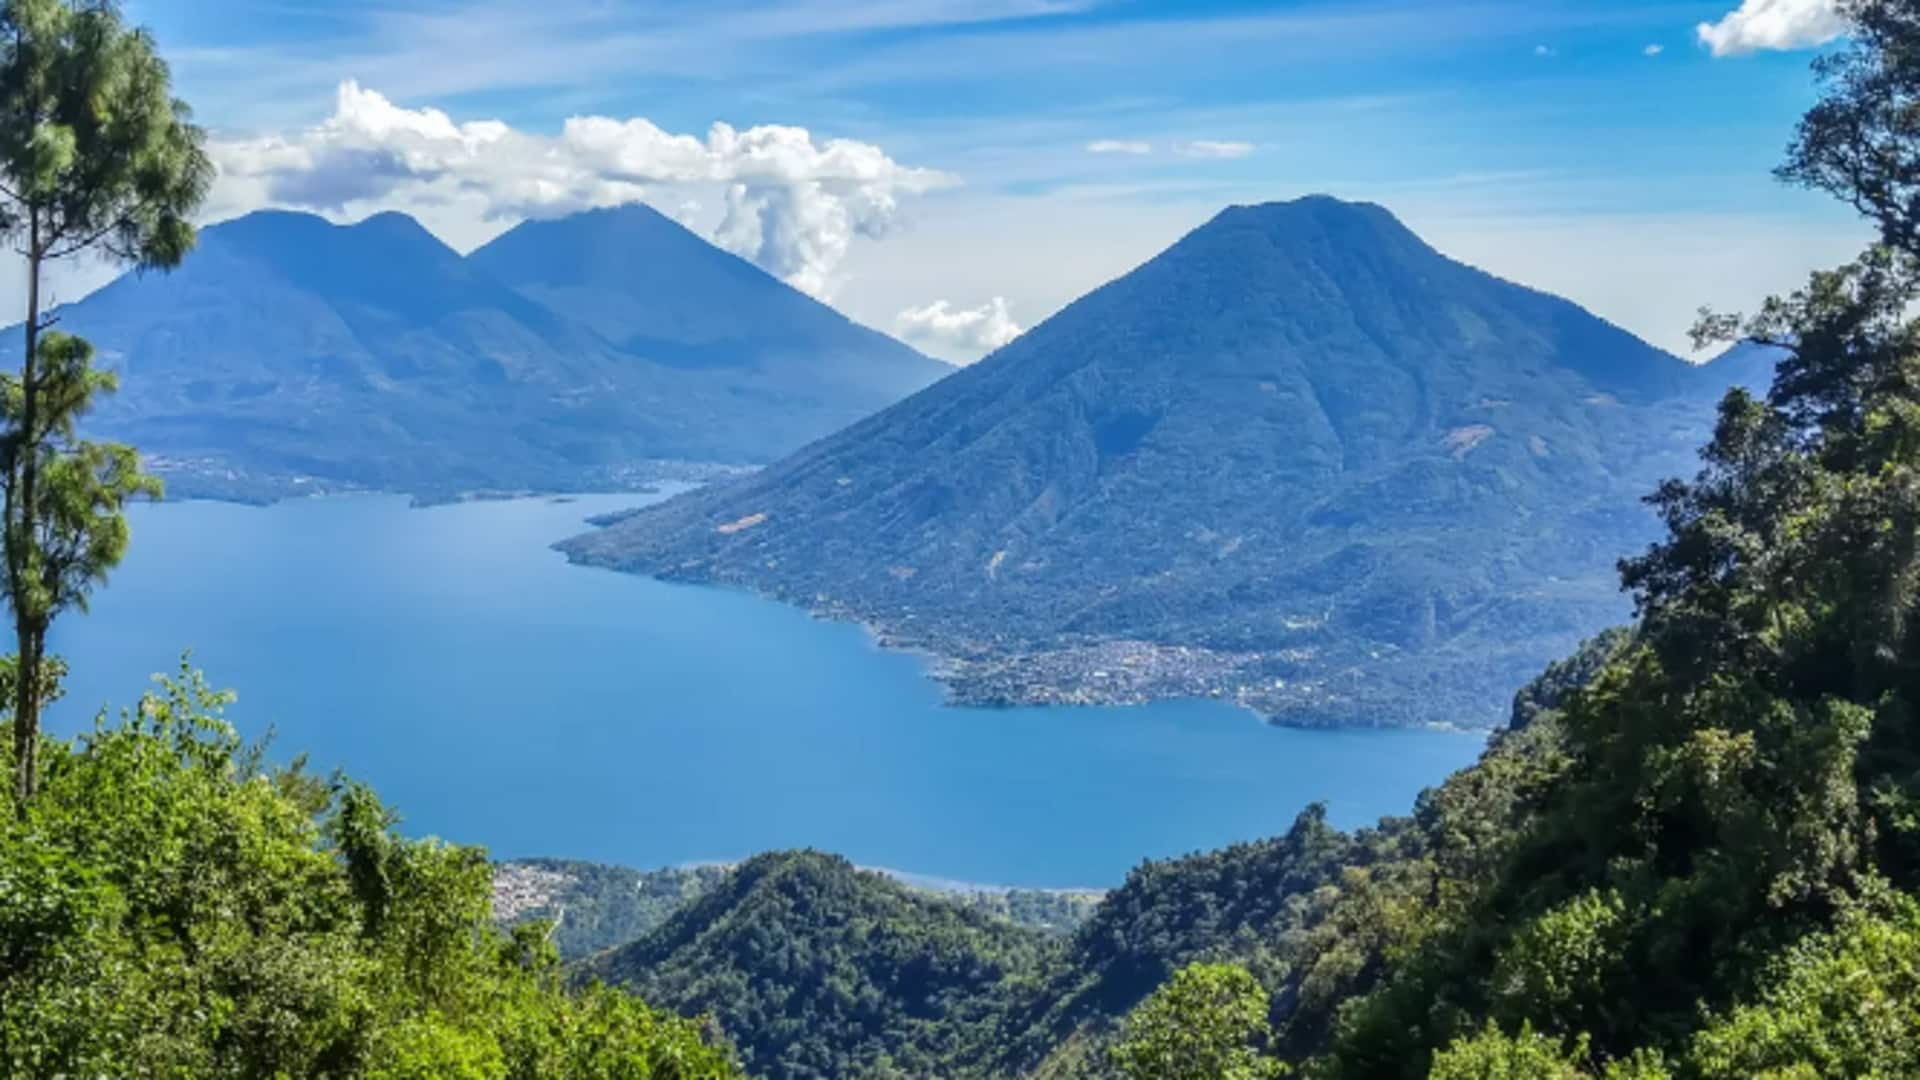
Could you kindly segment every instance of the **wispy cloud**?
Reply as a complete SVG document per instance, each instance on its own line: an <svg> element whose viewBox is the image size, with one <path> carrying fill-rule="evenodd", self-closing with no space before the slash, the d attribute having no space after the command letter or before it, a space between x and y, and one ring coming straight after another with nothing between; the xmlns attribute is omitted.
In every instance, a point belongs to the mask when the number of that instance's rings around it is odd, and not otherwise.
<svg viewBox="0 0 1920 1080"><path fill-rule="evenodd" d="M557 112L628 110L639 100L670 93L679 101L724 94L744 103L828 102L847 119L875 111L873 93L885 87L894 102L916 102L915 86L975 82L988 72L1000 86L1031 80L1097 85L1102 77L1121 77L1146 96L1167 96L1183 71L1254 65L1348 63L1497 41L1523 43L1622 21L1627 16L1607 6L1565 2L1525 4L1493 16L1496 0L1319 0L1250 12L1196 14L1134 0L657 0L641 5L594 0L437 0L433 4L341 3L328 31L255 40L167 43L186 96L225 126L280 124L311 118L341 77L353 77L400 99L449 103L469 94L514 123L529 123Z"/></svg>
<svg viewBox="0 0 1920 1080"><path fill-rule="evenodd" d="M1088 152L1096 154L1146 155L1152 153L1152 145L1147 141L1101 139L1090 142L1085 146Z"/></svg>
<svg viewBox="0 0 1920 1080"><path fill-rule="evenodd" d="M1650 58L1659 56L1663 54L1665 50L1665 46L1658 43L1651 43L1644 47L1642 51L1643 55Z"/></svg>
<svg viewBox="0 0 1920 1080"><path fill-rule="evenodd" d="M882 86L937 85L990 70L998 80L1030 79L1051 81L1120 78L1143 94L1177 93L1182 77L1198 70L1270 69L1281 63L1290 71L1320 70L1328 64L1353 65L1495 43L1530 47L1532 42L1589 29L1633 25L1644 18L1614 5L1571 2L1504 3L1492 0L1311 0L1229 13L1190 14L1171 5L1114 4L1117 17L1036 22L1013 27L973 27L888 43L796 77L797 85L811 92L858 93Z"/></svg>
<svg viewBox="0 0 1920 1080"><path fill-rule="evenodd" d="M1740 6L1717 22L1699 24L1696 32L1699 40L1717 57L1738 56L1766 50L1789 50L1816 47L1831 42L1845 33L1848 24L1837 0L1745 0Z"/></svg>
<svg viewBox="0 0 1920 1080"><path fill-rule="evenodd" d="M817 139L804 127L763 125L741 130L716 122L704 137L668 132L642 117L573 116L556 136L529 134L494 119L458 121L439 109L398 107L382 94L350 81L339 85L334 113L323 124L293 133L214 142L211 149L221 173L215 199L228 211L276 204L343 213L351 208L458 207L472 219L507 222L662 196L669 207L684 201L687 188L718 190L726 213L712 234L715 241L811 294L828 296L853 236L881 237L893 223L900 199L955 184L957 179L935 170L903 166L875 145L848 139Z"/></svg>
<svg viewBox="0 0 1920 1080"><path fill-rule="evenodd" d="M1256 148L1252 143L1237 141L1193 140L1181 144L1176 147L1176 153L1191 158L1224 160L1241 158L1251 155Z"/></svg>
<svg viewBox="0 0 1920 1080"><path fill-rule="evenodd" d="M1100 0L804 0L800 2L719 4L714 7L699 5L681 8L684 15L728 35L774 37L1026 21L1084 13L1100 6ZM732 25L719 25L710 20L718 12L725 12Z"/></svg>
<svg viewBox="0 0 1920 1080"><path fill-rule="evenodd" d="M669 0L642 5L608 3L604 0L547 0L534 6L513 0L449 0L429 5L328 5L331 30L239 45L170 46L168 53L193 96L228 99L228 117L279 116L310 103L347 74L403 98L446 99L460 95L520 91L579 91L599 79L596 95L605 96L630 83L607 81L618 75L653 83L663 80L713 80L751 72L763 78L810 71L839 43L893 31L1004 27L1069 18L1093 11L1107 0Z"/></svg>

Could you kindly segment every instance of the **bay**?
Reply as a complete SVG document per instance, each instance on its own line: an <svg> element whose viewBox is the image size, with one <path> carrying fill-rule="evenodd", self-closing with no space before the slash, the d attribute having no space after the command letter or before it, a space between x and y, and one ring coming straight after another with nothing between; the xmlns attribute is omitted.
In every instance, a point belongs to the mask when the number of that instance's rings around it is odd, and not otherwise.
<svg viewBox="0 0 1920 1080"><path fill-rule="evenodd" d="M1220 702L1179 701L1132 708L950 709L916 657L878 649L862 629L738 592L676 585L570 565L548 545L584 529L583 518L645 501L619 496L474 502L424 509L382 496L297 500L262 508L196 501L135 508L131 554L87 613L58 624L52 645L73 667L68 694L48 716L56 733L83 731L97 710L134 702L151 673L176 670L184 648L215 684L240 694L228 715L249 739L272 731L275 758L305 751L317 769L340 767L371 784L401 813L406 831L486 845L496 857L555 855L647 866L734 859L763 850L813 846L868 865L984 884L1073 887L1114 885L1137 862L1280 833L1308 801L1327 801L1334 821L1350 827L1409 810L1418 791L1474 759L1483 739L1451 732L1280 730Z"/></svg>

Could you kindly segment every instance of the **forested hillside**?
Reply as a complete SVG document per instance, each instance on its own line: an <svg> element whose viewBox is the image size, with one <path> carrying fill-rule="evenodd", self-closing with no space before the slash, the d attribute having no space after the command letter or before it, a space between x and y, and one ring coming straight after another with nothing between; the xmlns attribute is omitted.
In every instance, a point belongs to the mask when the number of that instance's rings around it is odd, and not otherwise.
<svg viewBox="0 0 1920 1080"><path fill-rule="evenodd" d="M710 1014L755 1074L816 1080L860 1075L912 1077L938 1075L994 1038L998 1012L1017 994L1055 944L1049 936L913 890L829 855L804 852L761 856L742 865L726 883L685 908L644 939L590 961L586 973L688 1013Z"/></svg>

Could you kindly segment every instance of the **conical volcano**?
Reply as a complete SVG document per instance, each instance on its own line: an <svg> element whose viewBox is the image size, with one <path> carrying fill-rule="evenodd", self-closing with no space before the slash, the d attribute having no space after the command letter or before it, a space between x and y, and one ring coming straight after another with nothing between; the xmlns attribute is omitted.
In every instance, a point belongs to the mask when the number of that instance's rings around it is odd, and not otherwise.
<svg viewBox="0 0 1920 1080"><path fill-rule="evenodd" d="M1193 695L1227 697L1296 723L1494 722L1528 673L1628 613L1613 564L1651 538L1654 522L1638 500L1663 476L1689 471L1710 416L1699 370L1565 301L1476 271L1433 250L1381 207L1320 198L1226 210L1149 262L1081 299L989 358L747 479L685 495L566 546L574 558L677 579L738 585L875 625L890 639L934 652L961 701L1121 701Z"/></svg>

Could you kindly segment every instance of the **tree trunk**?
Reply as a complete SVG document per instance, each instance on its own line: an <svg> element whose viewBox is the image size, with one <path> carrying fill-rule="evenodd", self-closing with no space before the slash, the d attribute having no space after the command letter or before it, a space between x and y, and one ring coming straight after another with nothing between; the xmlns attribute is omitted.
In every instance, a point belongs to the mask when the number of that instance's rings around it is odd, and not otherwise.
<svg viewBox="0 0 1920 1080"><path fill-rule="evenodd" d="M42 257L38 210L29 211L28 288L28 312L24 327L25 349L22 372L22 409L20 439L8 485L5 541L18 650L14 710L15 738L15 811L24 820L36 790L41 666L39 654L44 635L25 589L32 569L29 554L35 541L35 486L37 478L37 440L35 432L38 390L37 347L39 333L40 273Z"/></svg>
<svg viewBox="0 0 1920 1080"><path fill-rule="evenodd" d="M37 792L38 780L37 761L40 696L28 680L39 678L43 635L30 629L17 630L19 637L19 657L15 704L16 810L22 820L26 819L29 804Z"/></svg>

